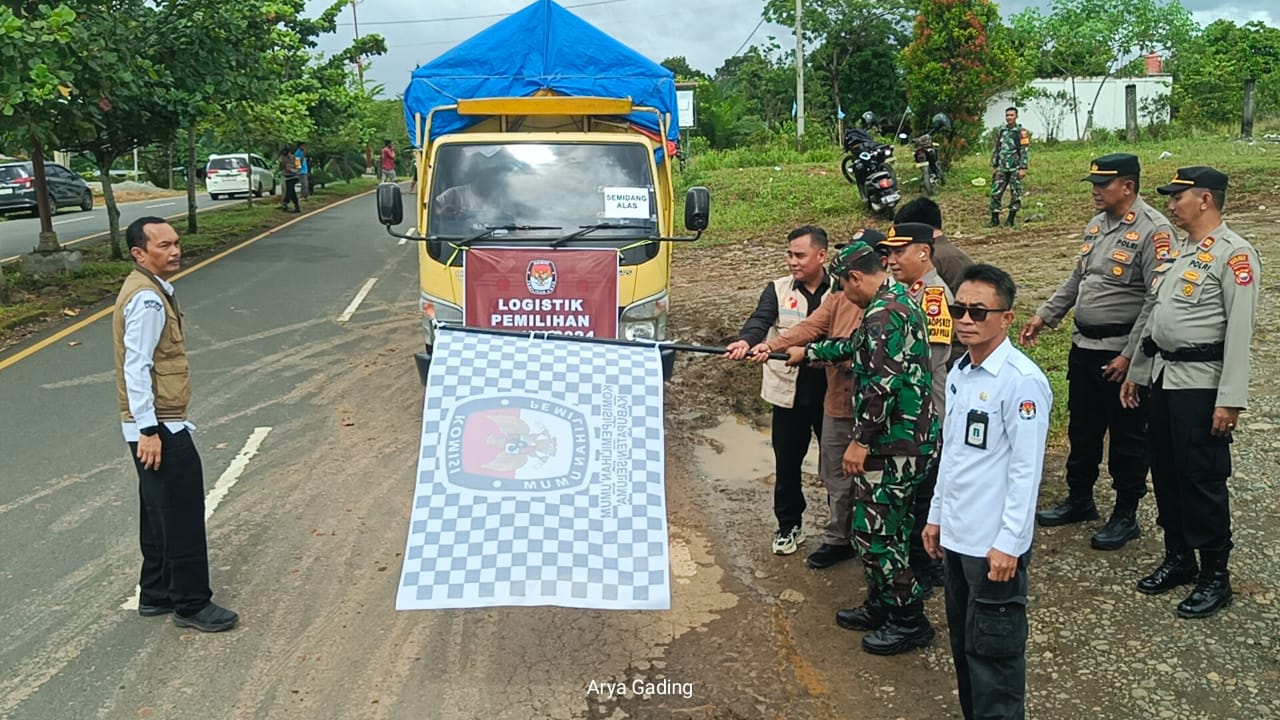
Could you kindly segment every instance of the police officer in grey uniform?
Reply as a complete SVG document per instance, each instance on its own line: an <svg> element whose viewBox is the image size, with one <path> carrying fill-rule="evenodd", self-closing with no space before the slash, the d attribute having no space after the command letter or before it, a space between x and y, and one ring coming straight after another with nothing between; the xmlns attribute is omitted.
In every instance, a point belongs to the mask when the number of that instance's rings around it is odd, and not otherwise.
<svg viewBox="0 0 1280 720"><path fill-rule="evenodd" d="M1232 597L1227 565L1232 543L1227 480L1231 474L1230 445L1240 412L1248 406L1249 354L1259 292L1260 261L1256 249L1222 222L1228 176L1208 166L1180 168L1172 182L1157 189L1169 198L1168 211L1173 222L1187 233L1169 260L1157 266L1151 290L1155 302L1142 336L1142 347L1121 390L1122 402L1130 408L1140 403L1139 387L1149 386L1151 473L1167 556L1158 568L1136 584L1146 594L1160 594L1196 579L1194 590L1176 609L1183 618L1208 617L1229 603Z"/></svg>
<svg viewBox="0 0 1280 720"><path fill-rule="evenodd" d="M1139 196L1140 161L1132 154L1113 154L1095 159L1085 180L1091 182L1094 205L1100 212L1087 224L1075 271L1025 325L1019 337L1022 345L1033 345L1044 326L1055 327L1074 306L1075 323L1068 365L1069 453L1066 465L1067 499L1035 516L1041 526L1055 526L1095 519L1099 516L1092 494L1103 453L1104 434L1110 433L1108 468L1116 494L1116 505L1106 525L1090 538L1095 549L1115 550L1141 535L1135 514L1140 498L1146 494L1147 458L1145 408L1126 408L1121 405L1118 390L1139 347L1140 336L1152 304L1147 292L1156 265L1170 253L1174 227Z"/></svg>

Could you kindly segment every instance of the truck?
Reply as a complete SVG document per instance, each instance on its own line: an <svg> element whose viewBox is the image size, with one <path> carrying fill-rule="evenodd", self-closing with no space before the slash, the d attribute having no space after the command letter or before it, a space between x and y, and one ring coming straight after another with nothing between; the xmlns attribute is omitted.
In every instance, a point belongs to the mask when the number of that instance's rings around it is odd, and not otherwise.
<svg viewBox="0 0 1280 720"><path fill-rule="evenodd" d="M391 229L404 221L402 190L392 182L378 186L378 219L393 236L418 240L419 291L425 347L414 357L425 384L438 323L659 342L666 340L671 284L672 241L696 240L709 222L710 196L706 188L690 188L685 197L684 227L695 235L676 238L673 169L679 131L674 77L669 70L637 53L550 0L538 0L414 70L404 96L404 114L415 162L415 228L405 235ZM672 352L663 350L664 374L671 376Z"/></svg>

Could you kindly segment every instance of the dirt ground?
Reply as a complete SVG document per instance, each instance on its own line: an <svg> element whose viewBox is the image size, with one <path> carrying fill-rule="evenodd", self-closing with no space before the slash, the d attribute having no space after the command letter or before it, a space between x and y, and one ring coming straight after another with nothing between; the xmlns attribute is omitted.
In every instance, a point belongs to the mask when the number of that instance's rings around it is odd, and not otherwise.
<svg viewBox="0 0 1280 720"><path fill-rule="evenodd" d="M1151 496L1139 511L1144 537L1114 554L1089 549L1088 537L1102 522L1037 531L1029 649L1029 715L1040 718L1208 718L1280 717L1280 621L1275 608L1280 562L1266 540L1278 530L1274 431L1280 415L1276 344L1280 323L1270 302L1280 282L1264 268L1252 375L1253 403L1235 446L1234 508L1237 548L1232 561L1237 600L1221 617L1197 623L1175 619L1172 608L1183 595L1149 598L1133 591L1133 583L1160 561L1162 549ZM716 535L711 549L735 594L744 601L707 628L710 636L672 644L667 657L668 675L681 664L726 662L726 675L766 679L772 691L713 700L700 717L846 717L857 708L884 708L876 717L927 718L959 717L939 592L927 605L940 634L930 650L880 659L861 652L858 635L835 626L834 611L860 601L861 573L851 562L822 572L805 569L802 557L819 542L811 538L801 552L785 559L770 555L772 463L767 436L768 410L758 397L759 369L703 356L681 356L667 399L671 516L704 513ZM685 341L716 345L732 341L766 281L782 273L782 244L777 238L752 238L713 248L682 249L675 263L672 334ZM955 241L977 259L1010 269L1019 285L1019 295L1038 305L1066 276L1079 246L1079 230L1037 228L1034 224L994 237L958 237ZM1274 210L1228 216L1229 224L1257 246L1264 258L1280 256L1280 242L1269 232L1280 214ZM1041 494L1042 506L1062 497L1064 446L1051 447ZM807 475L808 527L821 523L826 498L816 477ZM1097 493L1100 507L1109 508L1112 496L1104 466ZM690 707L667 698L657 706L668 712Z"/></svg>

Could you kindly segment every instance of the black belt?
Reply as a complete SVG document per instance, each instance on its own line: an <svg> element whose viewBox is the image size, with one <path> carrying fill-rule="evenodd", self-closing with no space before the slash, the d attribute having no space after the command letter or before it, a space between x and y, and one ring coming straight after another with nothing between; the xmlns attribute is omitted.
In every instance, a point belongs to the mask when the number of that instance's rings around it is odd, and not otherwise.
<svg viewBox="0 0 1280 720"><path fill-rule="evenodd" d="M1083 336L1090 339L1099 340L1114 337L1130 335L1135 323L1127 323L1103 325L1084 325L1076 320L1075 325L1076 330Z"/></svg>
<svg viewBox="0 0 1280 720"><path fill-rule="evenodd" d="M1223 361L1224 355L1225 343L1219 343L1196 345L1170 351L1159 348L1151 338L1143 338L1142 347L1143 353L1148 357L1153 357L1158 354L1166 361L1187 362L1204 362Z"/></svg>

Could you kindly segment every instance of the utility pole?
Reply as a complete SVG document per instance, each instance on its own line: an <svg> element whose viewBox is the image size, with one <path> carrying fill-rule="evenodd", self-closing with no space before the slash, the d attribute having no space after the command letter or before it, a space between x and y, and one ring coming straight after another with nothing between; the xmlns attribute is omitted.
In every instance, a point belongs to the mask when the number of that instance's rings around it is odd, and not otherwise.
<svg viewBox="0 0 1280 720"><path fill-rule="evenodd" d="M355 40L359 40L360 36L358 26L357 9L356 11L357 4L356 0L350 0L353 14L353 20ZM357 55L356 62L359 82L362 92L364 88L363 69L363 59L361 55Z"/></svg>
<svg viewBox="0 0 1280 720"><path fill-rule="evenodd" d="M804 100L804 57L802 11L803 0L796 0L796 23L795 27L796 41L796 84L797 88L796 115L797 148L799 149L804 130L805 105Z"/></svg>

